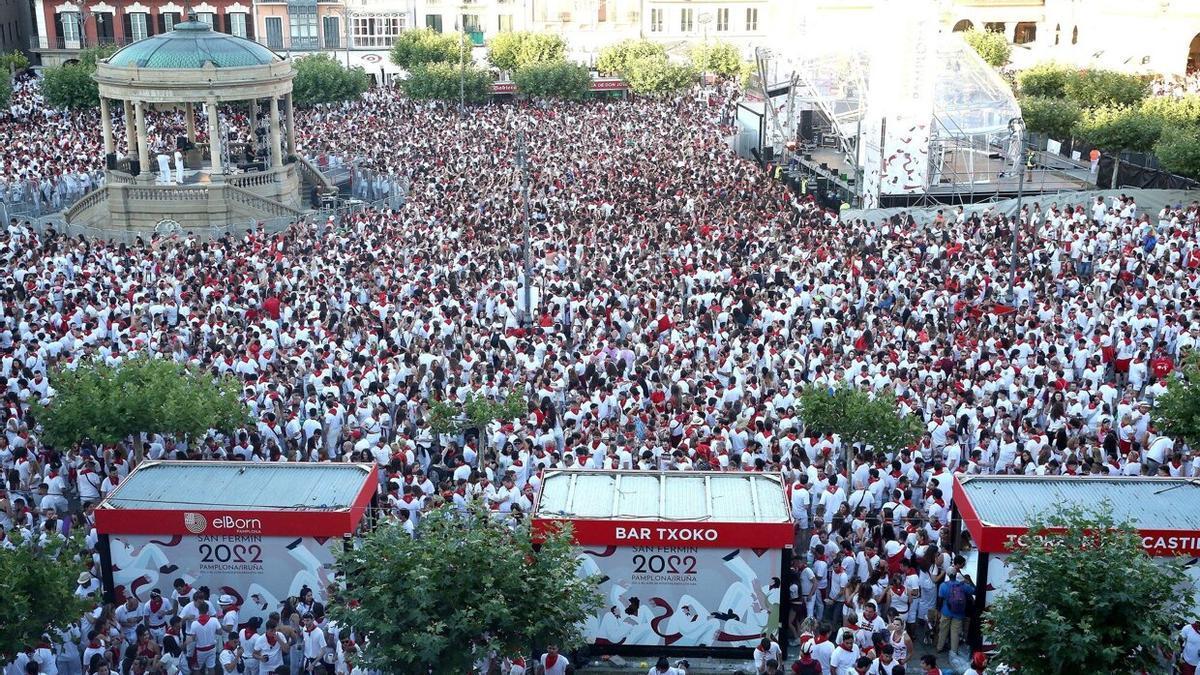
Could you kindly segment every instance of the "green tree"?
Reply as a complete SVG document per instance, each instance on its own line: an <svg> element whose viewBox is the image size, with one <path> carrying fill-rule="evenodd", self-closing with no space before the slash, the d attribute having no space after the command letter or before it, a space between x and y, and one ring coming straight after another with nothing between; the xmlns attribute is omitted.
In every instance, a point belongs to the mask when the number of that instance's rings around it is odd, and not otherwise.
<svg viewBox="0 0 1200 675"><path fill-rule="evenodd" d="M371 78L361 66L348 69L328 53L320 52L306 55L294 61L296 73L293 83L293 92L297 103L301 105L309 105L357 99L370 87Z"/></svg>
<svg viewBox="0 0 1200 675"><path fill-rule="evenodd" d="M1027 96L1019 99L1022 116L1028 129L1033 132L1044 133L1055 139L1062 140L1069 137L1082 115L1082 110L1075 102L1065 99Z"/></svg>
<svg viewBox="0 0 1200 675"><path fill-rule="evenodd" d="M1192 448L1200 444L1200 352L1192 352L1184 361L1175 375L1167 383L1167 391L1154 399L1153 419L1163 434L1184 439Z"/></svg>
<svg viewBox="0 0 1200 675"><path fill-rule="evenodd" d="M856 443L861 443L865 450L889 452L910 446L921 438L925 428L916 415L901 416L898 411L894 394L888 389L873 397L861 389L848 386L832 388L813 384L802 390L800 396L800 417L804 422L806 431L839 435L845 451L843 461L849 467L850 449Z"/></svg>
<svg viewBox="0 0 1200 675"><path fill-rule="evenodd" d="M58 109L80 110L99 107L98 87L93 77L95 69L82 64L71 64L45 69L42 84L42 94L47 104Z"/></svg>
<svg viewBox="0 0 1200 675"><path fill-rule="evenodd" d="M329 614L342 625L353 626L362 638L364 666L388 673L425 673L432 667L439 673L459 673L471 671L474 662L485 654L520 655L532 645L558 644L564 650L582 644L581 623L600 607L594 580L577 576L578 564L569 531L552 532L535 550L527 520L514 530L478 505L463 512L448 504L421 517L415 539L394 523L383 524L364 537L361 547L339 549L336 568L350 583L329 606Z"/></svg>
<svg viewBox="0 0 1200 675"><path fill-rule="evenodd" d="M689 64L675 64L664 58L650 57L639 57L626 64L623 76L632 91L639 94L666 94L681 91L693 85L697 79L697 71Z"/></svg>
<svg viewBox="0 0 1200 675"><path fill-rule="evenodd" d="M1110 504L1105 503L1094 513L1077 509L1061 510L1045 519L1029 522L1029 533L1046 533L1008 556L1011 590L995 600L985 617L990 641L997 645L1001 661L1025 675L1064 675L1078 673L1117 673L1162 672L1161 654L1175 650L1174 626L1192 610L1194 589L1181 565L1173 561L1154 561L1143 551L1140 535L1131 523L1114 521Z"/></svg>
<svg viewBox="0 0 1200 675"><path fill-rule="evenodd" d="M740 74L742 67L742 61L740 50L732 44L721 42L710 44L699 44L693 47L689 56L694 69L711 73L727 78Z"/></svg>
<svg viewBox="0 0 1200 675"><path fill-rule="evenodd" d="M75 562L82 553L81 540L79 536L64 541L50 540L44 547L31 542L20 542L20 533L9 534L19 544L11 549L0 547L0 597L4 598L4 620L0 622L0 660L9 661L22 649L35 646L42 642L43 633L53 633L67 628L91 607L87 600L75 597L76 577L83 567Z"/></svg>
<svg viewBox="0 0 1200 675"><path fill-rule="evenodd" d="M624 77L631 63L638 60L647 58L666 61L667 57L665 48L660 44L647 40L631 40L622 41L601 50L597 63L597 70L602 73L618 75Z"/></svg>
<svg viewBox="0 0 1200 675"><path fill-rule="evenodd" d="M430 404L428 420L432 431L437 434L455 434L473 429L479 434L481 451L478 453L479 463L483 467L484 455L482 448L487 448L488 428L495 421L509 421L525 415L528 411L528 405L521 390L513 389L498 401L469 394L462 405L435 398Z"/></svg>
<svg viewBox="0 0 1200 675"><path fill-rule="evenodd" d="M1064 82L1064 95L1084 108L1115 107L1136 107L1149 93L1149 81L1143 76L1126 74L1104 69L1088 69L1074 72Z"/></svg>
<svg viewBox="0 0 1200 675"><path fill-rule="evenodd" d="M111 56L117 49L113 44L82 49L79 54L77 63L45 69L42 86L43 97L50 106L61 109L79 110L99 107L98 86L93 77L97 62Z"/></svg>
<svg viewBox="0 0 1200 675"><path fill-rule="evenodd" d="M99 361L83 362L75 369L56 369L50 373L50 385L55 391L48 404L35 403L34 416L44 429L43 438L47 443L62 447L74 445L86 439L105 444L116 443L132 436L140 456L140 432L200 436L210 429L229 432L248 424L249 418L240 394L240 384L232 377L215 378L201 369L167 360L138 356L125 359L118 367Z"/></svg>
<svg viewBox="0 0 1200 675"><path fill-rule="evenodd" d="M406 70L411 70L423 65L442 63L458 62L461 58L469 62L470 57L460 56L460 51L469 49L464 34L440 34L426 27L426 29L402 31L394 40L390 55L391 61L398 66Z"/></svg>
<svg viewBox="0 0 1200 675"><path fill-rule="evenodd" d="M493 66L505 71L514 72L526 66L535 64L565 61L567 45L562 36L546 33L520 32L506 32L493 37L488 43L488 59Z"/></svg>
<svg viewBox="0 0 1200 675"><path fill-rule="evenodd" d="M1118 108L1112 107L1102 107L1084 112L1073 133L1075 137L1114 155L1114 163L1111 186L1114 190L1117 186L1121 151L1147 152L1153 149L1162 131L1162 121L1158 118L1131 107Z"/></svg>
<svg viewBox="0 0 1200 675"><path fill-rule="evenodd" d="M1172 173L1186 177L1200 179L1200 131L1197 127L1177 128L1166 126L1159 140L1154 147L1154 152L1162 167Z"/></svg>
<svg viewBox="0 0 1200 675"><path fill-rule="evenodd" d="M1146 98L1140 105L1140 110L1144 113L1161 119L1165 125L1184 127L1193 127L1200 126L1200 95L1189 95L1184 97L1158 96Z"/></svg>
<svg viewBox="0 0 1200 675"><path fill-rule="evenodd" d="M1074 71L1068 67L1050 62L1035 65L1020 72L1017 76L1017 80L1022 96L1045 98L1060 98L1065 96L1066 82Z"/></svg>
<svg viewBox="0 0 1200 675"><path fill-rule="evenodd" d="M14 50L8 53L0 53L0 72L8 72L10 76L14 75L19 72L23 71L29 67L30 63L27 57L22 52Z"/></svg>
<svg viewBox="0 0 1200 675"><path fill-rule="evenodd" d="M0 109L8 109L11 103L12 87L11 79L0 77Z"/></svg>
<svg viewBox="0 0 1200 675"><path fill-rule="evenodd" d="M433 63L412 68L408 77L400 82L400 87L408 97L418 100L432 100L455 101L459 100L460 70L457 64L443 63ZM468 64L462 71L464 99L468 102L475 103L485 101L490 94L492 81L489 72Z"/></svg>
<svg viewBox="0 0 1200 675"><path fill-rule="evenodd" d="M520 93L535 98L552 98L570 100L581 100L588 92L592 81L590 73L585 66L560 61L536 63L523 66L516 71L513 78Z"/></svg>
<svg viewBox="0 0 1200 675"><path fill-rule="evenodd" d="M1012 49L1005 36L1001 33L972 29L961 33L964 39L986 63L997 68L1001 67L1007 64L1011 55Z"/></svg>

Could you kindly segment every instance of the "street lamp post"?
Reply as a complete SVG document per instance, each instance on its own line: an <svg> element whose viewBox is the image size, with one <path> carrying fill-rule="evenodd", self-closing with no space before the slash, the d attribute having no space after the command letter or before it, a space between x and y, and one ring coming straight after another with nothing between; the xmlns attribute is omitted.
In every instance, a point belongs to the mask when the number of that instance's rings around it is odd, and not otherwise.
<svg viewBox="0 0 1200 675"><path fill-rule="evenodd" d="M714 18L710 12L703 12L698 17L699 23L703 26L704 40L704 59L702 71L702 86L707 87L707 64L709 59L709 55L707 51L708 27Z"/></svg>
<svg viewBox="0 0 1200 675"><path fill-rule="evenodd" d="M465 117L465 65L464 61L465 55L465 29L466 5L460 5L458 8L458 14L456 18L456 31L458 32L459 52L460 96L459 115L460 119Z"/></svg>
<svg viewBox="0 0 1200 675"><path fill-rule="evenodd" d="M1012 242L1010 260L1009 289L1009 303L1011 307L1016 308L1016 299L1015 286L1018 250L1018 246L1025 175L1025 123L1021 117L1015 117L1009 120L1008 126L1016 141L1018 152L1017 156L1018 172L1018 189L1016 207L1016 213L1012 226Z"/></svg>
<svg viewBox="0 0 1200 675"><path fill-rule="evenodd" d="M527 143L525 131L522 129L518 131L516 154L516 165L521 174L521 184L523 208L523 223L524 309L525 327L529 332L532 328L531 277L532 273L530 235L531 223L529 200L529 171L527 153Z"/></svg>

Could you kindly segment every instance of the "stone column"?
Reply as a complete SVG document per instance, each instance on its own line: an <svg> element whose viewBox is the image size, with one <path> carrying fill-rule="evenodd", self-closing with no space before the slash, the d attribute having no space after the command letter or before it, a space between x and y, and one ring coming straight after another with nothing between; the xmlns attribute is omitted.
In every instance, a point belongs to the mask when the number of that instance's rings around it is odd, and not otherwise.
<svg viewBox="0 0 1200 675"><path fill-rule="evenodd" d="M211 176L214 181L219 179L222 172L221 150L220 125L216 98L209 98L206 103L208 109L209 127L209 146L211 158Z"/></svg>
<svg viewBox="0 0 1200 675"><path fill-rule="evenodd" d="M280 120L279 97L274 95L270 98L270 141L271 167L277 168L282 166L281 136L280 131Z"/></svg>
<svg viewBox="0 0 1200 675"><path fill-rule="evenodd" d="M138 157L142 172L141 176L153 178L154 174L154 169L149 165L150 158L149 154L148 133L145 118L145 109L146 103L139 101L135 103L136 111L136 134L138 150Z"/></svg>
<svg viewBox="0 0 1200 675"><path fill-rule="evenodd" d="M127 147L126 156L132 159L137 151L136 138L136 130L134 120L134 108L129 100L123 101L124 111L124 118Z"/></svg>
<svg viewBox="0 0 1200 675"><path fill-rule="evenodd" d="M195 143L196 137L195 112L193 103L189 102L185 103L186 128L187 140L191 143Z"/></svg>
<svg viewBox="0 0 1200 675"><path fill-rule="evenodd" d="M286 107L287 145L288 153L294 155L298 155L298 150L296 144L296 139L294 121L294 107L293 94L289 93L286 99Z"/></svg>
<svg viewBox="0 0 1200 675"><path fill-rule="evenodd" d="M113 131L110 111L108 101L104 96L99 98L102 123L102 131L104 152L106 156L114 152L114 146Z"/></svg>

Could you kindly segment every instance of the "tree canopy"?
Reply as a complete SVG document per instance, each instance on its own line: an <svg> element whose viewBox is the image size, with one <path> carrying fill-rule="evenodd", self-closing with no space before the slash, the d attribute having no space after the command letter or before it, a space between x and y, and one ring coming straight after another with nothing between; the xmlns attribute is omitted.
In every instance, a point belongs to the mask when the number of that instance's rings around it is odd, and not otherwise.
<svg viewBox="0 0 1200 675"><path fill-rule="evenodd" d="M1200 178L1200 128L1196 127L1181 128L1165 127L1162 134L1153 149L1155 155L1158 159L1161 167L1174 174L1196 178Z"/></svg>
<svg viewBox="0 0 1200 675"><path fill-rule="evenodd" d="M1166 435L1184 439L1192 448L1200 444L1200 387L1200 353L1193 352L1181 365L1176 375L1167 382L1167 391L1154 399L1153 418L1160 431Z"/></svg>
<svg viewBox="0 0 1200 675"><path fill-rule="evenodd" d="M362 67L347 68L329 53L318 52L309 54L295 60L296 75L293 82L293 92L297 103L301 105L309 105L357 99L370 87L371 78Z"/></svg>
<svg viewBox="0 0 1200 675"><path fill-rule="evenodd" d="M566 42L561 36L548 33L520 32L505 32L497 35L488 41L488 59L492 65L502 70L513 72L529 65L564 61L566 57Z"/></svg>
<svg viewBox="0 0 1200 675"><path fill-rule="evenodd" d="M988 640L997 646L1001 661L1025 675L1065 675L1069 673L1118 673L1161 672L1161 656L1175 650L1174 628L1191 611L1195 591L1180 561L1151 559L1141 546L1141 537L1131 523L1113 521L1110 504L1102 503L1094 513L1071 508L1028 523L1028 530L1045 536L1031 536L1025 547L1017 549L1007 558L1011 588L993 602L984 618Z"/></svg>
<svg viewBox="0 0 1200 675"><path fill-rule="evenodd" d="M61 109L79 110L99 107L98 85L93 78L98 61L110 57L118 49L113 45L105 45L80 50L77 63L46 69L43 74L42 95L50 106Z"/></svg>
<svg viewBox="0 0 1200 675"><path fill-rule="evenodd" d="M0 621L0 660L7 662L19 651L27 647L35 647L43 641L42 635L65 629L89 608L87 600L75 597L76 577L83 566L70 564L81 554L82 546L79 537L63 540L49 539L44 546L30 541L19 541L14 548L0 547L0 597L4 598L3 621ZM20 533L12 533L13 540L20 540Z"/></svg>
<svg viewBox="0 0 1200 675"><path fill-rule="evenodd" d="M641 59L652 59L666 61L667 57L666 50L661 44L647 40L630 40L622 41L601 50L597 63L597 70L603 73L625 76L630 65L634 61Z"/></svg>
<svg viewBox="0 0 1200 675"><path fill-rule="evenodd" d="M1163 127L1162 120L1133 107L1101 107L1084 112L1074 131L1075 136L1101 149L1113 152L1124 150L1145 152L1152 149L1158 139Z"/></svg>
<svg viewBox="0 0 1200 675"><path fill-rule="evenodd" d="M895 451L911 445L919 440L924 431L923 424L915 415L901 416L898 411L895 395L888 389L873 397L867 392L849 385L833 388L812 384L800 393L800 415L805 424L806 431L839 435L846 450L846 464L848 465L850 446L856 442L873 451Z"/></svg>
<svg viewBox="0 0 1200 675"><path fill-rule="evenodd" d="M74 369L59 368L50 373L50 385L54 391L48 404L38 403L33 406L34 416L44 429L43 439L51 445L70 446L87 439L97 443L116 443L139 432L200 436L210 429L232 431L248 423L248 415L240 394L240 384L232 377L215 378L208 372L169 360L139 356L126 359L115 367L98 360L82 362Z"/></svg>
<svg viewBox="0 0 1200 675"><path fill-rule="evenodd" d="M541 98L551 98L567 100L582 100L589 90L592 80L589 70L584 66L560 61L535 63L523 66L516 71L513 78L519 92L530 97Z"/></svg>
<svg viewBox="0 0 1200 675"><path fill-rule="evenodd" d="M527 523L512 529L493 513L476 506L463 511L447 504L422 516L414 538L396 523L386 523L365 536L361 547L339 551L336 569L350 581L329 608L329 614L343 625L354 627L364 638L363 666L385 672L418 673L433 667L440 673L467 673L481 656L490 653L513 656L523 654L532 645L557 644L565 650L582 643L581 622L600 607L594 579L581 578L569 531L552 532L536 550Z"/></svg>
<svg viewBox="0 0 1200 675"><path fill-rule="evenodd" d="M462 58L469 61L469 56L460 56L460 50L468 50L466 36L455 33L444 35L426 27L426 29L402 31L394 40L390 55L391 61L398 66L406 70L412 70L420 66L441 63L457 62Z"/></svg>
<svg viewBox="0 0 1200 675"><path fill-rule="evenodd" d="M1048 134L1051 138L1064 139L1071 136L1076 125L1082 117L1083 111L1078 104L1067 99L1036 96L1026 96L1019 99L1022 117L1029 131Z"/></svg>
<svg viewBox="0 0 1200 675"><path fill-rule="evenodd" d="M996 32L972 29L961 33L964 39L985 62L994 67L998 68L1007 64L1011 55L1012 47L1008 42L1004 34Z"/></svg>
<svg viewBox="0 0 1200 675"><path fill-rule="evenodd" d="M629 62L623 75L631 91L640 94L668 94L687 89L697 81L697 71L689 64L679 64L673 63L664 58L650 57L639 57Z"/></svg>
<svg viewBox="0 0 1200 675"><path fill-rule="evenodd" d="M457 64L445 63L432 63L412 68L408 77L400 82L400 87L408 97L418 100L458 101L460 92L460 70ZM482 102L489 96L492 78L488 72L472 65L468 65L461 71L465 101L473 103Z"/></svg>
<svg viewBox="0 0 1200 675"><path fill-rule="evenodd" d="M28 68L30 63L26 55L19 51L14 51L6 53L0 53L0 72L6 72L10 74L14 74L22 71Z"/></svg>
<svg viewBox="0 0 1200 675"><path fill-rule="evenodd" d="M699 44L692 47L690 57L693 68L697 70L719 75L727 78L739 75L742 69L742 61L740 50L734 45L722 41L710 44Z"/></svg>

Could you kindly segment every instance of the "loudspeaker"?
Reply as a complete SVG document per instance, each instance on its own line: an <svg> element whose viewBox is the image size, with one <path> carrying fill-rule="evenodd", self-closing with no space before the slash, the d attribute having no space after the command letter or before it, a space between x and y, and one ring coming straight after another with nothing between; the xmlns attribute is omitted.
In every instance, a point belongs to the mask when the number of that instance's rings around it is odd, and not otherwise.
<svg viewBox="0 0 1200 675"><path fill-rule="evenodd" d="M110 170L115 170L117 167L117 156L115 152L106 154L106 168Z"/></svg>
<svg viewBox="0 0 1200 675"><path fill-rule="evenodd" d="M140 161L136 159L131 159L129 162L129 170L131 175L136 176L140 175L141 169Z"/></svg>
<svg viewBox="0 0 1200 675"><path fill-rule="evenodd" d="M774 161L775 152L773 146L767 146L763 148L763 162L770 162Z"/></svg>
<svg viewBox="0 0 1200 675"><path fill-rule="evenodd" d="M803 141L808 142L814 141L813 110L802 110L800 113L800 137Z"/></svg>

